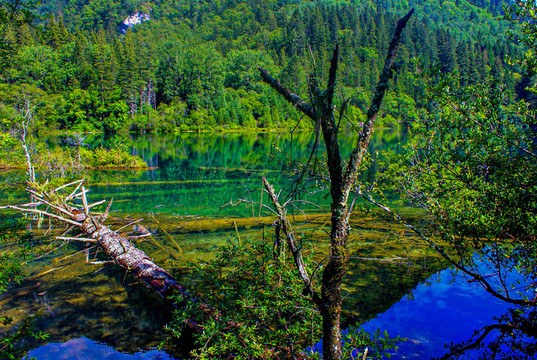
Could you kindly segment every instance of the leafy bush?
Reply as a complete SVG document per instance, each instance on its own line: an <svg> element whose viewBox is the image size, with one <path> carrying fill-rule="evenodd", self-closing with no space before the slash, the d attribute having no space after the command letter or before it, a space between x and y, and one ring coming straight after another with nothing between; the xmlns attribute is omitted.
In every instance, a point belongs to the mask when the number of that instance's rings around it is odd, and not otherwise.
<svg viewBox="0 0 537 360"><path fill-rule="evenodd" d="M80 149L82 162L84 163L86 167L95 168L144 168L148 166L140 157L132 155L121 149L112 149L99 148L92 150Z"/></svg>
<svg viewBox="0 0 537 360"><path fill-rule="evenodd" d="M256 240L248 244L230 242L226 245L215 250L216 258L206 263L192 264L189 278L194 282L194 290L204 298L204 302L221 311L221 315L208 317L200 309L199 303L189 302L185 307L175 311L173 319L167 327L168 335L167 342L182 337L186 320L192 319L203 327L204 333L194 335L197 347L192 353L195 358L202 359L214 358L259 359L316 359L321 357L314 345L319 342L321 335L321 316L309 298L303 294L304 286L295 267L292 259L286 259L285 254L275 259L275 250L271 242ZM397 348L397 344L405 339L398 337L393 338L379 330L374 333L369 333L357 327L350 327L343 336L345 358L361 358L366 352L376 360L390 355L390 351ZM184 299L178 294L173 300L178 304ZM313 261L309 258L305 258L306 264ZM312 264L309 269L315 268Z"/></svg>
<svg viewBox="0 0 537 360"><path fill-rule="evenodd" d="M23 277L21 273L21 263L30 256L30 251L33 245L30 237L26 235L20 222L9 219L4 216L0 216L0 243L5 243L9 242L13 244L9 249L0 252L0 293L4 291L14 284L18 283ZM38 339L44 339L48 335L35 331L32 324L34 317L27 317L19 324L14 328L6 331L13 320L5 316L0 316L0 360L9 359L18 359L23 358L27 352L23 342L30 337Z"/></svg>
<svg viewBox="0 0 537 360"><path fill-rule="evenodd" d="M194 335L198 348L191 354L201 359L232 354L237 358L263 359L284 358L304 358L303 349L314 344L319 339L321 332L321 321L320 316L307 297L302 295L303 286L292 263L287 263L286 258L274 259L272 244L257 241L251 244L231 243L218 249L216 258L208 263L194 264L191 276L194 280L196 290L212 305L222 311L222 316L218 318L212 317L208 319L198 313L196 304L176 311L172 321L167 328L169 332L168 340L181 336L186 319L197 319L204 329L204 333Z"/></svg>

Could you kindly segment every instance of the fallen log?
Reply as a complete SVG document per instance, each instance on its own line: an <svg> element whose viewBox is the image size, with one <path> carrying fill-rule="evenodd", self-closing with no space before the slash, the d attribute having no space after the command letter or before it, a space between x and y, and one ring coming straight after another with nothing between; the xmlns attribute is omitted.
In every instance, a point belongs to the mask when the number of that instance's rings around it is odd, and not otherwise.
<svg viewBox="0 0 537 360"><path fill-rule="evenodd" d="M65 240L96 243L112 260L116 264L132 274L137 280L165 299L174 292L180 294L182 299L181 303L171 303L176 308L187 302L196 302L205 313L216 314L215 309L198 301L193 295L168 272L155 263L128 238L111 229L103 224L107 219L112 200L110 202L104 213L94 214L90 213L91 208L104 203L104 200L93 204L88 204L86 195L87 191L82 185L84 180L81 180L62 186L51 191L39 190L31 188L27 189L35 201L29 204L17 205L8 205L0 208L17 210L22 212L43 215L69 225L71 230L79 230L78 234L69 237L61 236ZM192 320L186 325L200 332L201 328ZM73 186L74 190L68 193L64 191ZM77 199L81 200L81 204L73 204ZM38 208L45 206L45 211Z"/></svg>

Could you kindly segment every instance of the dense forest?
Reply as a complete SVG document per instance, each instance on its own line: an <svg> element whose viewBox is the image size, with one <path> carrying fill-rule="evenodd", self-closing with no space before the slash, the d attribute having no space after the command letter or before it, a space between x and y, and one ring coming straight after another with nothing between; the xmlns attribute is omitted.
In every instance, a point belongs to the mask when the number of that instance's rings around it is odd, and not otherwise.
<svg viewBox="0 0 537 360"><path fill-rule="evenodd" d="M517 85L521 77L508 60L520 54L516 43L507 39L509 23L500 20L503 1L439 1L435 0L349 1L250 0L200 1L181 0L144 2L137 0L96 0L56 1L46 0L36 8L43 16L37 29L21 24L8 26L2 35L5 42L13 46L0 75L1 110L6 118L23 95L37 103L35 125L41 131L106 132L129 131L150 131L167 132L192 130L262 128L268 129L311 126L261 81L256 66L262 66L298 94L307 94L306 76L315 73L326 73L331 52L336 43L340 44L341 71L337 95L340 102L350 99L346 114L350 122L362 122L385 58L390 34L398 18L411 7L416 7L416 15L405 34L390 92L385 100L379 125L395 127L415 121L419 110L424 108L424 85L415 78L414 58L426 65L440 63L442 69L452 73L460 85L471 85L493 78L504 83L511 99L517 95ZM122 23L127 17L138 13L146 20L129 27Z"/></svg>
<svg viewBox="0 0 537 360"><path fill-rule="evenodd" d="M186 337L193 347L188 354L202 358L303 358L308 348L316 359L315 346L321 338L324 359L389 357L403 339L352 327L365 319L362 291L373 292L366 281L355 291L348 275L362 279L357 262L387 262L406 272L418 261L431 269L435 266L421 244L465 275L464 283L479 283L488 294L512 306L491 325L480 328L468 341L449 345L448 358L482 346L482 359L493 359L487 351L508 348L518 358L535 358L537 224L535 196L537 189L535 106L529 97L537 93L530 77L537 72L537 4L531 0L519 1L504 9L505 1L377 0L246 0L195 1L59 0L34 3L0 0L0 165L22 147L17 161L26 165L31 203L0 208L34 215L39 230L45 216L67 225L56 240L94 244L104 251L91 265L116 264L128 272L176 308L161 344L172 349ZM179 149L199 134L170 134L174 142L155 157L161 164L139 164L120 140L110 150L85 148L86 131L106 139L113 132L165 132L251 130L249 142L237 134L206 140ZM51 220L44 235L26 236L21 223L9 216L0 218L0 241L10 247L0 254L0 294L22 278L21 262L49 249L46 236L54 228ZM208 261L191 264L189 271L177 268L185 247L173 238L184 218L230 229L237 239L215 248ZM131 219L107 218L113 202L88 200L85 180L69 181L86 169L101 170L110 168L147 168L134 182L118 170L120 182L103 173L93 178L93 195L129 193L117 200L132 211L147 206L158 230L151 231ZM48 335L33 330L30 316L0 341L0 359L25 357L24 337L43 339ZM250 200L233 197L227 205L248 204L248 218L211 218L219 201L214 192L240 184L249 192ZM316 131L299 134L312 138L299 149L284 145L279 133L259 135L258 131L315 127ZM372 129L379 127L407 127L406 131L393 131L399 151L384 150L378 157ZM242 147L249 160L201 163L194 153L236 155ZM134 244L141 237L152 239L139 247L152 248L177 271L169 274ZM241 240L237 222L264 227L255 241ZM287 161L283 171L269 165L294 153L311 154L306 163ZM413 233L412 246L404 245L404 259L391 252L407 231ZM310 194L318 194L331 204L309 214ZM370 229L377 219L383 220L381 235L358 235L350 230ZM170 234L155 217L167 203ZM160 141L144 134L133 134L155 151ZM261 137L269 137L276 154L263 151ZM369 252L370 242L388 251L378 258ZM311 233L294 219L296 210L312 228ZM173 251L153 239L158 233L174 246ZM47 137L57 137L50 153L43 152ZM263 185L252 192L244 183L260 179ZM348 293L355 297L356 309L346 310ZM483 340L498 328L500 335L488 343ZM17 188L7 177L3 182L8 191ZM37 277L61 269L51 257L55 269L42 271ZM189 277L184 287L173 276ZM90 248L85 248L85 265L90 261ZM8 324L12 318L0 316L0 324ZM464 303L475 297L467 290ZM263 204L265 193L273 207ZM355 134L339 130L351 126ZM189 201L197 208L181 208ZM259 189L260 203L252 200ZM490 306L483 301L477 311ZM132 225L133 232L119 233ZM192 201L183 194L196 194Z"/></svg>

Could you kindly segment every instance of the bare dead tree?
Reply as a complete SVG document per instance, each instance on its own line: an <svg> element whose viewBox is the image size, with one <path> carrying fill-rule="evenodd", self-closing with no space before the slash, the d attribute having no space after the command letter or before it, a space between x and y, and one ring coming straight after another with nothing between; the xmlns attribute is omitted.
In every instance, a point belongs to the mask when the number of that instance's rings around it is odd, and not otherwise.
<svg viewBox="0 0 537 360"><path fill-rule="evenodd" d="M195 302L209 316L218 316L218 312L213 308L202 303L188 292L185 286L176 281L172 275L152 261L146 254L135 246L131 239L120 234L119 229L115 231L104 224L108 216L112 201L108 205L105 211L99 214L92 213L92 208L104 204L104 200L89 205L86 197L87 191L83 185L84 180L79 180L48 191L35 189L31 187L27 189L33 199L32 203L20 205L8 205L0 208L1 209L12 209L25 213L36 214L47 217L69 226L69 231L78 231L78 233L70 236L60 236L59 239L70 241L81 241L85 243L92 243L100 247L111 259L110 263L114 263L129 272L141 283L165 299L174 292L180 294L183 302ZM193 319L186 324L196 331L203 331ZM183 304L174 303L174 307L178 307ZM77 205L74 200L82 203ZM128 225L138 223L136 221Z"/></svg>
<svg viewBox="0 0 537 360"><path fill-rule="evenodd" d="M18 120L11 129L10 133L19 140L25 154L26 163L28 171L28 180L33 183L35 183L35 170L32 164L31 153L27 138L36 107L37 108L38 104L34 102L30 94L26 92L20 96L17 96L15 108L17 114Z"/></svg>
<svg viewBox="0 0 537 360"><path fill-rule="evenodd" d="M401 40L401 35L414 11L413 8L408 14L399 20L389 47L387 57L362 130L357 139L348 161L345 166L340 152L338 139L339 129L334 117L334 106L333 101L337 75L339 50L337 44L330 64L326 90L321 90L317 84L317 80L314 75L308 82L311 104L308 104L274 78L264 69L258 68L264 81L273 88L300 111L312 120L316 129L319 128L322 133L327 153L327 165L330 178L331 214L330 246L328 263L323 270L321 284L321 295L317 294L311 285L311 281L301 259L300 250L292 251L295 261L308 292L320 311L323 319L323 355L325 359L342 359L341 330L340 326L342 301L341 287L348 260L349 219L353 208L353 203L349 205L349 195L356 182L363 159L366 154L373 129L384 95L388 88L388 83L393 74L395 60ZM278 202L270 185L264 179L265 187L279 215L281 229L285 230L285 211ZM289 239L289 233L283 234Z"/></svg>

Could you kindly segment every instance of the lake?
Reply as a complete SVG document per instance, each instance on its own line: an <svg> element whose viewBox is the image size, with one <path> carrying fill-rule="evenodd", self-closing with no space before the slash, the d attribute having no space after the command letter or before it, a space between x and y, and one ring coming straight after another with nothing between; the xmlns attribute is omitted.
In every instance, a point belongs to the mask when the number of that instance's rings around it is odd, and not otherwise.
<svg viewBox="0 0 537 360"><path fill-rule="evenodd" d="M230 219L238 223L241 239L273 235L273 228L257 226L254 220L271 215L258 206L235 205L238 200L267 201L261 190L261 177L265 176L284 198L294 184L288 175L299 166L295 161L308 159L315 144L314 135L306 131L291 135L284 133L240 134L210 134L89 136L85 142L90 146L121 147L144 158L151 170L92 171L82 174L87 180L91 201L114 198L113 218L145 219L143 223L153 235L153 240L144 240L137 245L159 264L188 284L187 266L191 262L204 261L211 258L214 247L236 238L236 230L225 220ZM459 275L453 278L438 255L398 225L375 215L357 212L352 219L351 256L372 258L401 257L402 261L388 262L351 260L345 283L345 325L363 324L368 329L380 328L409 338L395 358L423 358L429 356L443 356L445 343L462 340L480 326L505 313L509 307L495 300ZM156 350L162 338L161 328L169 319L169 311L155 295L149 293L120 269L87 264L85 259L94 257L94 250L88 252L81 247L57 242L49 248L50 253L30 263L29 276L20 286L0 296L2 311L16 321L30 314L38 314L37 327L50 334L47 343L34 344L30 355L38 359L168 359L185 357L188 350L179 348ZM306 245L324 247L327 239L321 228L330 209L320 183L319 192L303 194L303 211L320 218L302 229L307 235ZM376 131L369 150L401 152L407 139L402 132ZM0 194L3 203L17 203L27 198L23 192L11 189ZM463 327L449 327L441 317L458 318L462 312L467 314ZM364 175L364 180L373 178L378 166L374 164ZM58 138L44 138L50 147L62 146ZM407 216L419 217L413 209L401 209ZM342 147L348 152L351 146L347 138ZM467 308L477 300L481 305ZM297 222L303 214L296 211ZM322 161L322 148L317 155Z"/></svg>

